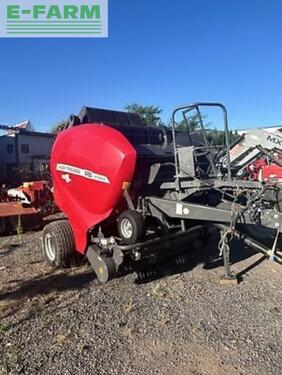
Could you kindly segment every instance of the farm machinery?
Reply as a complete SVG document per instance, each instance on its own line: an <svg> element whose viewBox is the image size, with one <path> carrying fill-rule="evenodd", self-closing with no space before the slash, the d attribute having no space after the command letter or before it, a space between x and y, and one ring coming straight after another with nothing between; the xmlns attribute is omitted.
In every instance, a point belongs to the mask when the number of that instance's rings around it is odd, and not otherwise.
<svg viewBox="0 0 282 375"><path fill-rule="evenodd" d="M224 262L225 278L232 281L235 277L230 268L230 240L236 238L272 260L282 263L277 247L279 236L282 230L281 197L281 187L278 182L269 184L264 181L252 181L238 176L238 167L233 165L230 150L227 110L221 103L197 103L177 108L173 113L172 129L144 126L137 115L114 111L93 109L85 107L78 116L73 116L64 124L55 141L51 155L51 169L55 203L64 213L68 220L59 220L46 225L43 231L43 249L47 262L54 267L64 267L75 263L82 256L86 256L91 264L99 281L105 283L116 275L127 260L137 262L172 249L174 244L186 239L188 243L207 235L212 226L220 230L219 248ZM203 107L218 108L223 112L225 139L224 151L219 150L209 143L201 112ZM262 228L269 231L272 245L266 245L250 234ZM176 117L180 113L187 123L187 132L184 138L178 134ZM199 128L197 132L189 126L189 113L196 110L199 118ZM256 229L252 232L248 231L248 227Z"/></svg>
<svg viewBox="0 0 282 375"><path fill-rule="evenodd" d="M238 175L244 178L271 183L282 182L282 134L277 131L273 133L258 129L253 129L242 135L231 148L230 155L231 166L238 168Z"/></svg>
<svg viewBox="0 0 282 375"><path fill-rule="evenodd" d="M39 224L44 217L57 212L58 210L54 204L53 200L53 196L49 182L45 181L36 181L32 182L27 182L16 188L9 189L4 184L0 189L0 236L10 231L13 231L21 226L26 224L29 226Z"/></svg>
<svg viewBox="0 0 282 375"><path fill-rule="evenodd" d="M48 169L45 165L42 178L47 178L47 180L24 182L22 185L15 188L11 188L6 184L0 184L0 236L5 234L8 232L13 231L26 223L29 226L37 225L44 217L57 212L58 210L54 203L53 199L52 188L48 180ZM18 133L21 128L18 126L9 126L0 124L0 129L7 132Z"/></svg>

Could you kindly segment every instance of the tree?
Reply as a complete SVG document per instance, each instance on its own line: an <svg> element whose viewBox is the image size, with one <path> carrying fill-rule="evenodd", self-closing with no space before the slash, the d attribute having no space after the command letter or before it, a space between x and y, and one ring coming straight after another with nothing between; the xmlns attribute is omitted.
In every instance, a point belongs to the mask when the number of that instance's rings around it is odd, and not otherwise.
<svg viewBox="0 0 282 375"><path fill-rule="evenodd" d="M196 115L189 116L188 121L189 130L190 132L194 132L195 130L200 128L200 123L198 115L194 114ZM176 130L179 131L183 132L187 132L187 124L185 120L183 118L182 120L176 123Z"/></svg>
<svg viewBox="0 0 282 375"><path fill-rule="evenodd" d="M132 103L125 106L124 108L127 112L131 112L136 113L140 116L142 121L143 121L144 125L151 126L159 126L163 124L161 120L161 116L162 110L159 106L149 105L151 106L146 106L140 105L136 103Z"/></svg>
<svg viewBox="0 0 282 375"><path fill-rule="evenodd" d="M59 122L55 124L51 127L51 133L53 134L57 134L62 130L61 128L62 122Z"/></svg>
<svg viewBox="0 0 282 375"><path fill-rule="evenodd" d="M221 130L215 129L217 128L211 129L210 130L210 126L213 124L210 122L208 123L204 123L204 127L206 130L207 139L211 145L218 146L225 145L226 140L225 137L225 132ZM193 115L192 115L188 117L189 124L189 129L190 133L192 133L196 131L200 133L201 132L200 127L200 122L199 118L197 114ZM184 132L187 132L187 125L185 120L183 119L176 124L176 130ZM235 131L236 132L229 131L229 140L230 144L234 143L239 137L238 133ZM206 116L202 116L203 121L204 120Z"/></svg>
<svg viewBox="0 0 282 375"><path fill-rule="evenodd" d="M212 130L211 130L207 133L207 137L209 141L211 144L216 146L225 145L226 140L225 139L225 132L220 130L214 129ZM230 130L229 129L228 135L229 133L229 142L231 145L238 140L239 136L240 137L236 131L234 132Z"/></svg>

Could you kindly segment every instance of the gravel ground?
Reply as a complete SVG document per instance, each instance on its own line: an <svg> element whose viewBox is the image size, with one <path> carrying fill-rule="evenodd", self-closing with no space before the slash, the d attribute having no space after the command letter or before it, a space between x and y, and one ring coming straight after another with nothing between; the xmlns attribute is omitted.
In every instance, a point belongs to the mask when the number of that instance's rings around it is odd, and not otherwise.
<svg viewBox="0 0 282 375"><path fill-rule="evenodd" d="M235 243L234 271L243 271L243 282L236 286L222 286L218 278L222 272L221 264L214 259L216 255L215 241L211 241L202 249L178 260L164 263L153 281L139 282L135 272L112 281L106 285L99 285L88 264L72 270L56 271L49 268L43 259L40 244L40 231L17 236L1 237L0 245L0 374L96 374L100 375L121 374L190 374L195 375L282 374L282 270L279 265L261 260L261 255L254 254ZM255 261L257 267L251 268Z"/></svg>

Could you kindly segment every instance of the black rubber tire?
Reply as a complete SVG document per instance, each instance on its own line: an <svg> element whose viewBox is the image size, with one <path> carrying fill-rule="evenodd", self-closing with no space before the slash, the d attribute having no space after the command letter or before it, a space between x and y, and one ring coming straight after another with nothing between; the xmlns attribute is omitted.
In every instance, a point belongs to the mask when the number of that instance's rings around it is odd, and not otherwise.
<svg viewBox="0 0 282 375"><path fill-rule="evenodd" d="M144 220L142 216L139 212L132 210L127 210L122 213L118 218L117 222L117 226L118 232L120 236L125 244L133 244L138 242L141 241L144 235L144 230L145 226L144 224ZM131 223L132 229L132 233L129 237L124 234L123 228L123 224L125 220L129 221Z"/></svg>
<svg viewBox="0 0 282 375"><path fill-rule="evenodd" d="M75 249L75 244L74 235L71 226L67 220L59 220L51 223L45 226L43 230L43 240L42 238L43 250L44 256L50 266L54 268L65 267L69 267L77 264L79 258L82 257ZM51 246L52 250L52 257L50 251L50 246ZM51 241L52 245L51 245L48 245Z"/></svg>

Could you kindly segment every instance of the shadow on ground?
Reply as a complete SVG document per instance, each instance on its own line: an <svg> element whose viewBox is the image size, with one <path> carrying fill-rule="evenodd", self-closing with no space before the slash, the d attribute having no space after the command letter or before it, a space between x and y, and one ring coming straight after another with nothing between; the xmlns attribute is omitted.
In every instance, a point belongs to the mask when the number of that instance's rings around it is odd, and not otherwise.
<svg viewBox="0 0 282 375"><path fill-rule="evenodd" d="M14 252L19 249L20 245L18 244L11 244L7 246L5 251L1 251L0 256L0 258L4 258L4 257L9 255L13 253Z"/></svg>
<svg viewBox="0 0 282 375"><path fill-rule="evenodd" d="M92 269L88 268L83 272L73 274L69 273L58 272L54 273L55 271L43 276L37 276L29 280L20 283L19 280L13 280L9 283L17 282L18 286L14 290L10 290L6 292L0 294L0 300L6 298L15 300L19 299L28 298L33 298L40 295L48 294L54 292L58 292L66 290L76 290L81 289L87 286L95 277Z"/></svg>
<svg viewBox="0 0 282 375"><path fill-rule="evenodd" d="M180 252L177 248L178 255L170 256L165 259L161 255L143 262L128 264L120 271L118 278L136 272L137 276L135 282L139 284L146 283L168 276L188 272L198 265L203 265L204 270L214 269L222 266L222 259L219 255L219 251L217 247L218 241L218 235L214 235L206 242L196 248L191 248L191 244L185 243L184 242ZM79 290L89 286L89 285L95 278L94 272L90 266L83 266L81 270L78 267L74 272L70 271L62 272L52 271L44 275L36 276L28 280L13 280L9 283L16 283L16 287L0 293L0 300L6 299L13 300L31 299L37 296L46 295L55 292L61 292L67 290ZM231 248L231 263L234 264L252 256L256 253L249 248L244 246L237 241L234 241ZM262 258L246 269L241 271L239 275L240 278L253 267L259 264L265 258ZM169 253L174 254L174 249Z"/></svg>
<svg viewBox="0 0 282 375"><path fill-rule="evenodd" d="M136 282L142 284L170 275L178 274L191 271L194 268L199 265L203 265L203 268L207 270L215 269L223 266L223 261L218 249L219 235L216 234L210 238L198 249L193 248L191 251L185 251L185 246L188 244L183 244L183 250L176 256L168 259L164 262L160 262L154 265L137 268L137 277ZM234 240L231 245L230 258L232 265L242 261L255 255L255 251L248 247L243 245L238 241ZM246 268L242 270L237 276L238 281L241 281L244 275L254 267L261 263L265 258L263 257Z"/></svg>

